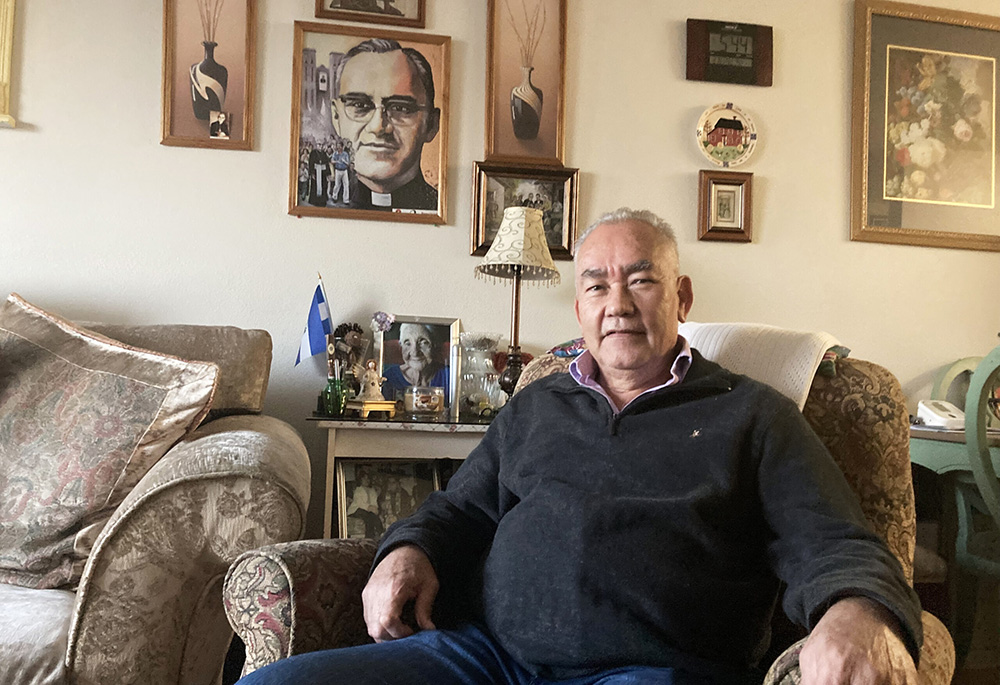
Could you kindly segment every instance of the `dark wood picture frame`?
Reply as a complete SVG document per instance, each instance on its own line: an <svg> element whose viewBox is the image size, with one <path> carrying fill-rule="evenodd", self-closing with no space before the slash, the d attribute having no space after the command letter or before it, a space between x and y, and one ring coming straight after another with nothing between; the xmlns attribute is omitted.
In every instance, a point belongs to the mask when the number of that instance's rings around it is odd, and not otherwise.
<svg viewBox="0 0 1000 685"><path fill-rule="evenodd" d="M446 224L450 55L451 38L447 36L313 22L295 22L289 179L289 214L299 216L373 220L431 224ZM430 67L434 91L433 103L416 108L416 121L384 134L396 148L405 151L406 138L415 126L428 137L422 144L415 135L410 137L421 145L418 173L399 190L403 197L398 208L386 204L396 202L395 191L380 196L364 184L358 172L358 149L369 145L368 123L353 123L339 113L347 104L333 96L338 65L350 48L374 37L396 41L403 49L417 51ZM342 185L333 170L338 142L343 145L350 160ZM365 164L378 173L386 155L377 151L365 153ZM391 98L382 97L382 102L368 112L368 121L384 121L384 108Z"/></svg>
<svg viewBox="0 0 1000 685"><path fill-rule="evenodd" d="M743 172L700 170L699 178L698 240L737 242L752 242L752 173Z"/></svg>
<svg viewBox="0 0 1000 685"><path fill-rule="evenodd" d="M192 3L179 0L163 0L163 41L161 145L236 150L252 150L254 138L256 47L256 0L223 3L219 0L198 0Z"/></svg>
<svg viewBox="0 0 1000 685"><path fill-rule="evenodd" d="M485 154L487 161L500 163L561 166L563 162L565 101L566 0L488 0L486 115Z"/></svg>
<svg viewBox="0 0 1000 685"><path fill-rule="evenodd" d="M476 161L474 173L474 189L470 255L481 256L486 254L496 235L505 208L529 201L539 202L538 208L542 210L548 247L553 260L572 260L577 234L577 199L579 170L575 168L525 167ZM537 199L527 197L530 195L541 196Z"/></svg>
<svg viewBox="0 0 1000 685"><path fill-rule="evenodd" d="M342 0L315 0L315 14L316 18L403 26L411 28L424 28L426 23L425 8L426 0L394 0L407 5L405 9L401 11L397 8L393 8L401 13L393 14L385 10L381 11L366 9L344 8ZM334 7L335 2L338 6Z"/></svg>
<svg viewBox="0 0 1000 685"><path fill-rule="evenodd" d="M997 91L1000 56L1000 17L880 0L855 0L852 133L851 240L859 241L994 251L1000 251L1000 209L997 205ZM972 93L952 70L968 71L973 65L979 93ZM932 113L919 105L932 100L942 109ZM924 76L933 65L937 82ZM974 108L967 105L970 98L976 100Z"/></svg>

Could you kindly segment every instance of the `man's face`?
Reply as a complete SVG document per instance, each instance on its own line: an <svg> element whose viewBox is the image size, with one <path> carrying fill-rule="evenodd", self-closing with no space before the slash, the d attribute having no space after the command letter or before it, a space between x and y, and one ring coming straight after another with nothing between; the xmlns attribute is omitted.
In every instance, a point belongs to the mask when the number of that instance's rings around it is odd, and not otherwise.
<svg viewBox="0 0 1000 685"><path fill-rule="evenodd" d="M576 292L575 311L588 348L600 367L602 374L647 373L652 381L669 366L668 355L677 344L678 324L684 321L693 301L690 278L678 275L675 255L664 242L657 240L656 229L635 220L601 225L589 235L577 253L575 267Z"/></svg>
<svg viewBox="0 0 1000 685"><path fill-rule="evenodd" d="M339 97L335 99L336 113L335 125L339 135L352 143L355 151L355 170L361 180L374 191L388 193L410 181L420 173L420 161L423 145L434 138L439 128L440 110L432 109L418 77L403 52L398 50L387 53L359 53L346 63L340 81Z"/></svg>
<svg viewBox="0 0 1000 685"><path fill-rule="evenodd" d="M431 363L433 346L429 333L424 326L413 324L402 324L400 328L400 343L404 365L421 371L425 366Z"/></svg>

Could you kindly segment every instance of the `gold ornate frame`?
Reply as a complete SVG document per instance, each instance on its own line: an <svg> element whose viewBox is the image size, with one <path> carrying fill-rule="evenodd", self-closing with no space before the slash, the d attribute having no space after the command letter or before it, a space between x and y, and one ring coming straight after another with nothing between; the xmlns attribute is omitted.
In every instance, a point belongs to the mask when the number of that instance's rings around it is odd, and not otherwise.
<svg viewBox="0 0 1000 685"><path fill-rule="evenodd" d="M851 198L851 240L860 241L994 251L1000 251L1000 208L998 204L996 161L998 145L996 120L997 112L997 80L1000 73L1000 17L880 0L856 0L853 81ZM932 202L886 195L886 133L888 89L888 51L889 47L978 58L994 63L991 105L993 110L992 151L992 206L975 206L946 201Z"/></svg>
<svg viewBox="0 0 1000 685"><path fill-rule="evenodd" d="M179 86L190 69L190 63L178 64L180 40L187 46L200 44L199 26L192 26L192 22L178 22L179 0L163 0L163 43L161 144L169 146L238 150L253 150L254 130L256 53L256 0L245 0L245 26L232 26L226 21L223 30L243 33L243 41L236 48L226 45L230 50L234 50L238 58L229 63L230 75L228 93L232 95L234 85L239 84L243 92L240 103L232 107L230 97L226 97L225 110L230 116L230 121L239 122L239 135L234 134L229 138L214 137L210 122L200 123L193 114L190 94L191 85ZM242 71L242 79L232 77Z"/></svg>
<svg viewBox="0 0 1000 685"><path fill-rule="evenodd" d="M10 112L11 108L10 97L13 47L14 11L15 0L0 0L0 126L14 127L17 123Z"/></svg>

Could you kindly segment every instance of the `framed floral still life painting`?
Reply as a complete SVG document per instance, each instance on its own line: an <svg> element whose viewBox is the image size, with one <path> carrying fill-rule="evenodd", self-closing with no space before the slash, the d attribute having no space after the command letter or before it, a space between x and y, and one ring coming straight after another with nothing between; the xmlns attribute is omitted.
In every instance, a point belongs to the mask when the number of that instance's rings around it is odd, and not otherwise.
<svg viewBox="0 0 1000 685"><path fill-rule="evenodd" d="M995 17L879 0L855 0L854 104L852 128L852 240L940 247L1000 251L1000 209L997 205L997 83L1000 54L1000 17Z"/></svg>
<svg viewBox="0 0 1000 685"><path fill-rule="evenodd" d="M566 0L488 0L486 138L486 161L522 164L561 165L563 160L565 91Z"/></svg>
<svg viewBox="0 0 1000 685"><path fill-rule="evenodd" d="M752 174L744 172L714 171L701 170L699 174L699 200L698 239L733 242L752 242Z"/></svg>
<svg viewBox="0 0 1000 685"><path fill-rule="evenodd" d="M295 22L289 193L290 215L440 224L445 222L450 37L330 24Z"/></svg>
<svg viewBox="0 0 1000 685"><path fill-rule="evenodd" d="M406 414L418 420L439 420L451 417L457 419L458 411L457 395L460 359L459 350L460 320L456 318L428 317L395 315L383 330L376 330L375 354L383 381L382 394L386 399L402 403ZM412 388L441 388L440 401L428 391L415 395Z"/></svg>
<svg viewBox="0 0 1000 685"><path fill-rule="evenodd" d="M425 28L425 0L316 0L315 12L316 18L396 25L417 28Z"/></svg>
<svg viewBox="0 0 1000 685"><path fill-rule="evenodd" d="M412 514L428 495L441 488L436 459L405 459L387 458L375 459L353 458L336 458L336 476L338 537L343 538L356 538L379 539L388 527L398 520ZM327 501L327 507L332 507L334 503Z"/></svg>
<svg viewBox="0 0 1000 685"><path fill-rule="evenodd" d="M163 50L161 145L241 150L252 150L254 127L254 98L256 0L164 0L164 27Z"/></svg>
<svg viewBox="0 0 1000 685"><path fill-rule="evenodd" d="M520 167L478 162L475 166L475 190L471 239L471 255L481 256L486 254L498 231L506 207L525 206L541 209L543 213L543 224L550 255L556 260L571 260L577 233L577 203L578 169L572 168Z"/></svg>

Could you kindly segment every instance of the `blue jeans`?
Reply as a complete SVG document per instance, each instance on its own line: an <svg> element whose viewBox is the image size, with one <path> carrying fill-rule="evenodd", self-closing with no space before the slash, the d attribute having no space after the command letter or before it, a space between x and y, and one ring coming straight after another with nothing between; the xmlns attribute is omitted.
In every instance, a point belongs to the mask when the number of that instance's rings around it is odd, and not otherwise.
<svg viewBox="0 0 1000 685"><path fill-rule="evenodd" d="M296 655L260 669L240 680L238 685L542 685L557 682L561 685L700 685L704 683L672 668L654 667L623 667L584 677L555 681L532 675L512 658L489 634L475 625L467 624L455 630L422 631L410 637L382 643Z"/></svg>

